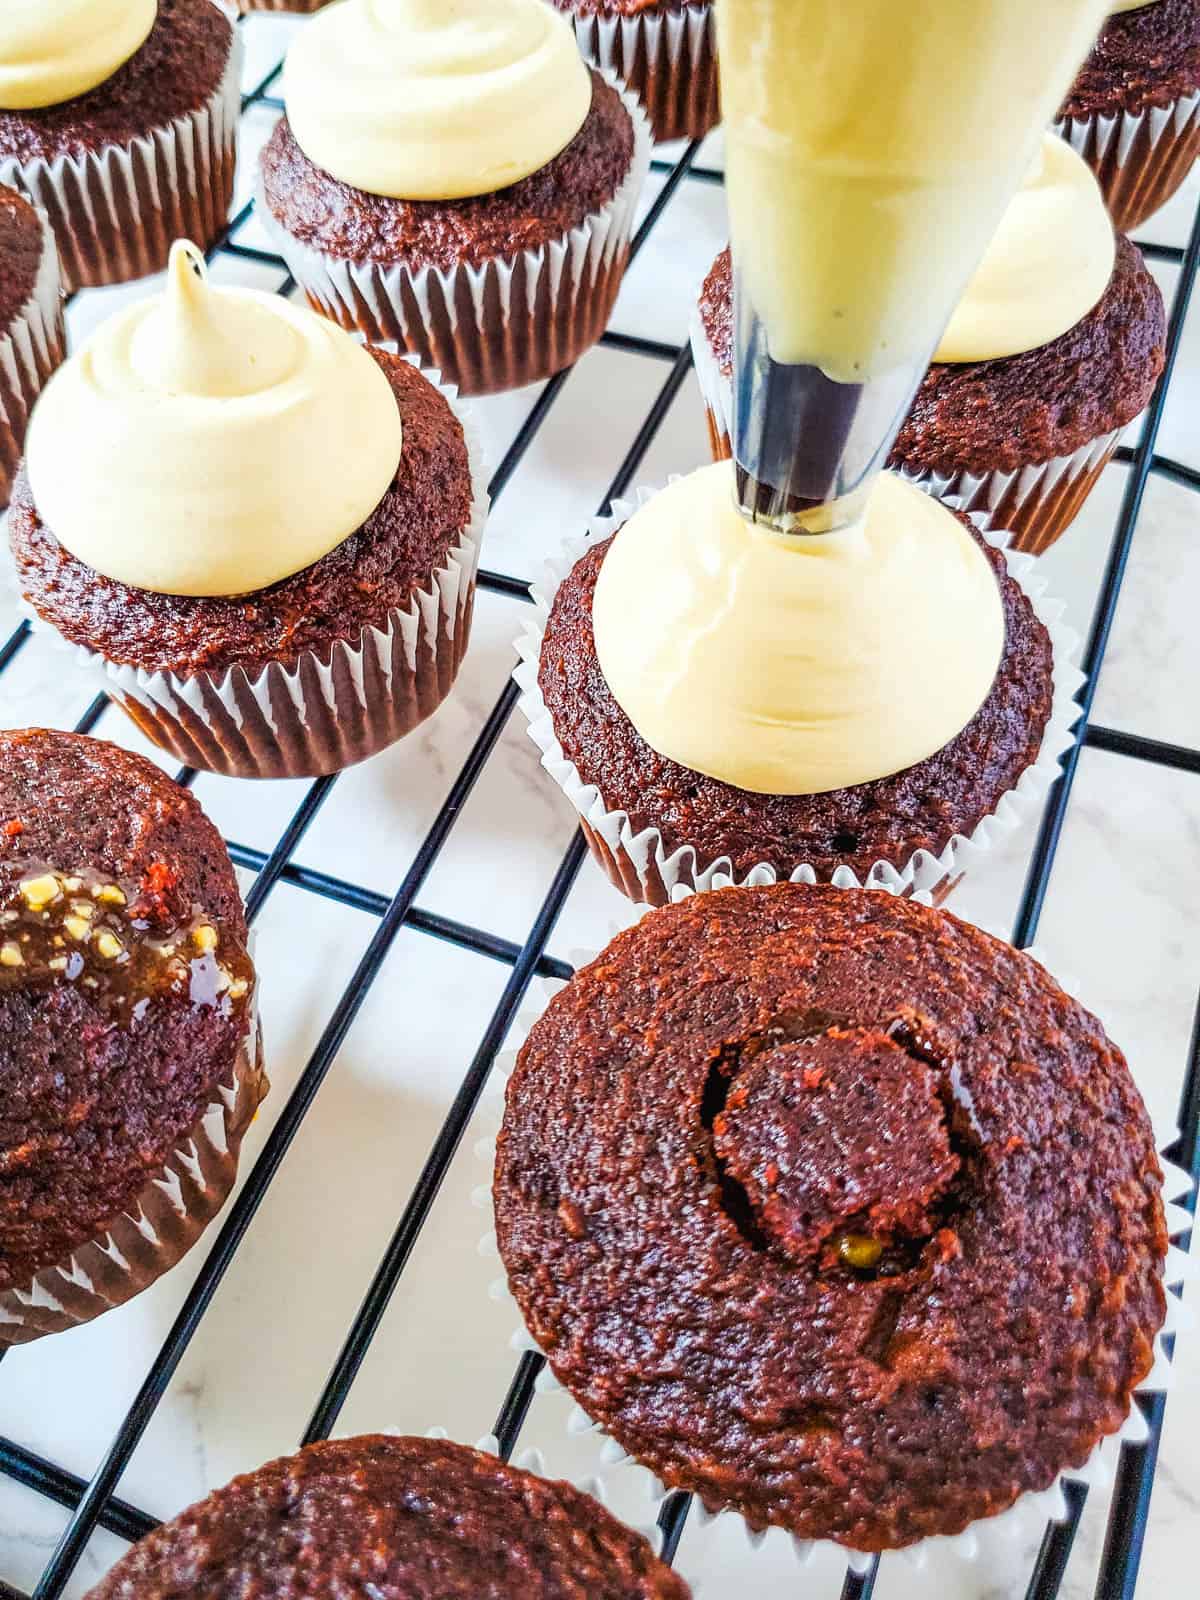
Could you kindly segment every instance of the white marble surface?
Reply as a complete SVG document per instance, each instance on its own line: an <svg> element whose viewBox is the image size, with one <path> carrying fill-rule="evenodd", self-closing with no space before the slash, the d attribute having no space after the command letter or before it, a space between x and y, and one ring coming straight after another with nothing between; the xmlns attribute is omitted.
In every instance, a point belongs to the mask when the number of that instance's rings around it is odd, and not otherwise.
<svg viewBox="0 0 1200 1600"><path fill-rule="evenodd" d="M506 979L508 969L406 930L397 942L120 1484L121 1494L166 1517L236 1473L293 1448ZM1160 1121L1173 1117L1200 978L1200 778L1084 752L1039 937L1049 959L1106 1018ZM470 1129L339 1421L339 1431L440 1426L469 1441L489 1430L513 1370L513 1309L487 1297L495 1268L475 1248L488 1217L471 1205L471 1190L488 1176L472 1149L493 1114L484 1106ZM299 863L393 892L510 670L521 604L482 593L471 651L451 701L412 739L340 780L297 853ZM1195 603L1200 577L1199 502L1168 482L1151 482L1097 702L1097 720L1184 744L1200 744ZM181 1267L136 1301L85 1329L10 1354L0 1369L0 1432L86 1476L95 1468L200 1266L210 1235ZM593 511L668 369L603 349L584 359L495 511L484 562L514 574L536 575L540 554ZM573 830L572 814L541 773L534 748L514 718L421 893L418 904L522 941ZM279 885L259 921L258 950L273 1093L248 1140L248 1170L374 930L374 919ZM691 291L725 236L721 191L694 182L682 187L628 281L613 325L682 343ZM1139 1592L1191 1594L1200 1482L1194 1442L1200 1423L1200 1341L1182 1335ZM679 1565L710 1597L836 1594L840 1575L832 1559L799 1574L781 1540L749 1553L728 1523L686 1528ZM40 635L0 680L0 724L72 725L92 693ZM1082 628L1089 613L1127 473L1114 466L1047 565ZM924 1574L897 1558L883 1562L880 1596L1021 1594L1031 1552L992 1550L973 1568L937 1554ZM0 1479L0 1577L29 1591L67 1518L60 1508ZM203 777L196 792L234 839L268 850L305 791L298 782L253 786ZM552 937L556 953L597 946L631 911L588 862ZM1200 307L1189 325L1160 448L1200 468ZM1025 838L956 895L955 910L1000 931L1012 925L1030 840ZM699 396L689 380L638 477L651 484L706 457ZM594 1440L567 1438L562 1396L536 1400L522 1442L542 1447L552 1470L584 1474L595 1462ZM1064 1594L1077 1600L1093 1588L1108 1495L1093 1490ZM477 410L495 462L536 396L533 391L483 402ZM259 18L247 25L249 82L269 66L292 24ZM79 1595L121 1552L119 1540L97 1534L67 1592ZM1195 182L1149 232L1181 244L1200 188ZM76 337L131 291L84 294L71 312ZM270 286L272 274L224 259L218 273ZM112 711L98 731L139 748L139 736ZM272 121L262 109L249 119L245 151L251 155ZM0 639L16 618L8 600L0 602Z"/></svg>

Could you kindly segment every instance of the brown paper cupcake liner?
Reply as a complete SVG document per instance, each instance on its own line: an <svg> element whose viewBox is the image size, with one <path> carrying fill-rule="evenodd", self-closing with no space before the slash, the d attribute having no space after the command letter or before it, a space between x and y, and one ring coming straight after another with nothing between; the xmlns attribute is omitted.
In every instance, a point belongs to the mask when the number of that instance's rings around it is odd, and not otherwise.
<svg viewBox="0 0 1200 1600"><path fill-rule="evenodd" d="M73 1251L67 1263L42 1269L23 1285L0 1291L0 1349L76 1327L135 1297L181 1260L223 1206L236 1182L242 1140L270 1086L262 1065L256 989L247 1035L237 1055L230 1083L216 1085L212 1102L157 1176L144 1185L132 1210L109 1223L102 1234Z"/></svg>
<svg viewBox="0 0 1200 1600"><path fill-rule="evenodd" d="M12 484L22 455L27 422L35 400L52 372L61 364L65 356L66 342L59 266L54 238L45 215L39 213L43 234L43 252L32 295L0 339L0 512L8 505Z"/></svg>
<svg viewBox="0 0 1200 1600"><path fill-rule="evenodd" d="M1056 542L1074 520L1118 446L1127 424L1090 441L1073 453L1005 472L940 474L901 472L907 479L938 498L952 499L964 510L981 518L980 527L1008 532L1010 550L1038 556ZM716 362L699 313L694 313L689 326L694 364L704 404L711 451L715 461L732 458L732 385Z"/></svg>
<svg viewBox="0 0 1200 1600"><path fill-rule="evenodd" d="M615 502L610 517L592 519L585 536L568 541L547 564L545 581L534 591L535 613L516 644L520 662L513 675L522 692L519 704L529 724L530 737L542 752L542 763L575 808L591 854L615 886L634 901L663 906L684 893L699 892L735 881L729 856L707 855L688 842L669 850L657 827L634 829L626 812L610 806L597 785L586 783L559 743L537 681L545 625L558 586L591 544L609 538L654 492L642 489L635 503ZM839 866L827 880L839 887L865 887L942 902L964 873L982 861L996 843L1031 823L1046 792L1060 774L1060 758L1073 742L1071 732L1080 713L1075 697L1084 679L1073 662L1078 639L1063 621L1064 606L1046 595L1046 585L1030 555L1008 552L1006 534L981 529L989 544L1005 552L1011 576L1020 584L1050 636L1053 654L1053 703L1037 758L968 836L955 835L938 855L919 848L900 866L877 860L862 880L847 866ZM740 884L770 884L782 875L773 864L763 861L735 880ZM787 875L794 882L823 882L810 862L797 861Z"/></svg>
<svg viewBox="0 0 1200 1600"><path fill-rule="evenodd" d="M0 182L25 192L46 213L58 243L64 285L68 291L126 281L164 269L173 240L186 237L207 249L225 226L233 196L236 133L240 110L241 38L234 25L230 55L219 87L202 107L123 145L22 162L10 158L0 163ZM233 14L223 0L214 0L229 16Z"/></svg>
<svg viewBox="0 0 1200 1600"><path fill-rule="evenodd" d="M637 204L649 165L651 142L649 127L635 98L622 90L622 100L634 123L635 143L629 172L608 204L559 239L540 248L448 271L332 258L300 242L285 231L270 212L260 177L255 207L269 238L316 311L372 341L415 354L423 366L435 367L465 395L492 393L539 381L572 364L599 339L607 323L624 274Z"/></svg>
<svg viewBox="0 0 1200 1600"><path fill-rule="evenodd" d="M68 646L84 666L100 677L102 687L151 740L186 765L228 776L262 778L322 776L363 761L412 731L440 705L451 689L469 642L478 564L488 505L481 451L473 423L454 403L454 391L426 373L462 423L471 467L473 499L469 521L443 563L406 606L392 610L384 627L366 626L356 641L336 641L323 653L308 651L290 668L272 662L252 676L239 666L216 675L201 671L188 676L121 665L81 646ZM25 610L36 623L38 614L26 604Z"/></svg>
<svg viewBox="0 0 1200 1600"><path fill-rule="evenodd" d="M1186 179L1200 151L1200 93L1181 98L1165 108L1150 107L1141 113L1059 119L1053 130L1066 139L1096 174L1117 232L1130 233L1169 200Z"/></svg>
<svg viewBox="0 0 1200 1600"><path fill-rule="evenodd" d="M582 53L600 67L614 72L640 100L651 123L656 141L701 138L720 121L715 19L711 4L686 2L678 11L643 12L632 16L576 16L573 24Z"/></svg>
<svg viewBox="0 0 1200 1600"><path fill-rule="evenodd" d="M238 10L244 14L252 14L258 12L267 12L281 14L312 14L331 2L328 0L237 0Z"/></svg>

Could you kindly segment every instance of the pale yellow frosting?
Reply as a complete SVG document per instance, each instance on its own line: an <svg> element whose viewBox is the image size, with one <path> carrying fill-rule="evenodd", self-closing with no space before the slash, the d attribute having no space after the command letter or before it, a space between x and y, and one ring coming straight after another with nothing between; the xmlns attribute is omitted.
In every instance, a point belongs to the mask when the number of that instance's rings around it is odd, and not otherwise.
<svg viewBox="0 0 1200 1600"><path fill-rule="evenodd" d="M924 361L984 249L1108 10L1105 0L763 0L721 0L716 4L729 204L734 255L776 361L816 365L838 381L859 381Z"/></svg>
<svg viewBox="0 0 1200 1600"><path fill-rule="evenodd" d="M772 794L818 793L884 777L923 760L950 742L974 715L990 691L1004 647L1004 620L998 584L984 555L959 520L941 504L891 473L874 480L863 517L845 529L817 536L780 535L743 519L734 505L732 467L726 461L681 478L638 510L617 535L605 557L594 593L593 620L599 665L616 700L651 748L687 767L747 790Z"/></svg>
<svg viewBox="0 0 1200 1600"><path fill-rule="evenodd" d="M172 249L166 291L115 315L52 377L34 409L26 444L28 474L39 515L66 549L104 576L139 588L183 595L232 596L262 589L314 563L361 526L386 493L401 457L402 428L395 396L385 375L363 347L332 323L275 295L210 285L196 247L179 241Z"/></svg>
<svg viewBox="0 0 1200 1600"><path fill-rule="evenodd" d="M157 19L157 0L4 0L0 7L0 110L25 110L58 104L82 94L110 78L144 43Z"/></svg>
<svg viewBox="0 0 1200 1600"><path fill-rule="evenodd" d="M1093 309L1109 284L1115 260L1115 236L1101 190L1090 168L1066 141L1048 133L1025 183L1010 203L999 227L957 307L934 355L935 361L957 363L1009 357L1044 345L1063 335Z"/></svg>
<svg viewBox="0 0 1200 1600"><path fill-rule="evenodd" d="M373 194L413 200L443 200L485 194L505 187L549 164L579 132L591 106L591 81L567 18L542 0L342 0L317 14L300 32L288 52L283 83L289 121L296 140L310 160L340 180Z"/></svg>
<svg viewBox="0 0 1200 1600"><path fill-rule="evenodd" d="M1109 11L1114 14L1147 8L1151 5L1158 3L1158 0L1109 0Z"/></svg>

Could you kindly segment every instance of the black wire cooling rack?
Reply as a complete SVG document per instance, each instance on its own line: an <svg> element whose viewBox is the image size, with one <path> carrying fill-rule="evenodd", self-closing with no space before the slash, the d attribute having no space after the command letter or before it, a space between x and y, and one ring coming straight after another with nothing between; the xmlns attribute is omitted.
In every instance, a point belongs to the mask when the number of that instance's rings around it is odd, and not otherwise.
<svg viewBox="0 0 1200 1600"><path fill-rule="evenodd" d="M315 780L269 853L227 840L232 861L256 874L245 905L252 924L279 881L376 917L379 923L240 1192L224 1216L192 1287L90 1482L6 1438L0 1438L0 1471L70 1510L70 1518L30 1597L0 1578L0 1600L59 1600L97 1527L132 1542L156 1527L156 1519L114 1492L400 931L415 930L510 967L510 975L312 1412L302 1443L329 1436L406 1266L523 997L535 975L565 980L572 968L546 954L549 937L587 852L576 831L522 945L418 907L415 902L517 704L518 690L508 678L394 895L297 865L291 859L338 779ZM1090 714L1147 485L1152 473L1200 491L1200 473L1155 453L1155 445L1200 261L1200 207L1186 249L1143 243L1145 255L1176 265L1180 272L1169 319L1166 364L1137 448L1118 451L1128 476L1086 642L1078 728L1047 799L1011 939L1020 948L1035 941L1082 747L1200 774L1200 751L1096 725ZM1148 1439L1121 1451L1097 1588L1097 1600L1133 1600L1145 1534L1166 1399L1158 1394L1137 1400L1148 1425ZM664 365L667 375L603 497L600 514L629 489L692 365L689 348L609 331L602 343ZM1047 1525L1026 1590L1027 1600L1050 1600L1059 1593L1088 1493L1086 1485L1066 1484L1067 1520ZM1165 1154L1196 1177L1200 1156L1200 1009L1198 1005L1183 1073L1176 1141ZM697 164L698 140L675 159L652 162L662 186L633 239L632 251L640 252L682 182L723 183L723 173ZM504 1459L511 1457L533 1398L543 1357L522 1354L492 1428ZM568 370L547 381L489 483L493 502L504 492L570 376ZM280 271L279 293L295 288L281 257L238 241L254 209L252 201L238 210L209 254L239 257ZM690 1508L690 1496L676 1491L664 1502L659 1518L665 1559L673 1560ZM245 95L241 107L283 108L274 91L282 60ZM528 601L528 579L484 569L480 587ZM846 1574L841 1600L871 1600L878 1572L877 1558L867 1572ZM31 627L23 620L0 646L0 675L26 646ZM75 727L91 732L109 705L100 693ZM185 767L176 777L187 786L196 774Z"/></svg>

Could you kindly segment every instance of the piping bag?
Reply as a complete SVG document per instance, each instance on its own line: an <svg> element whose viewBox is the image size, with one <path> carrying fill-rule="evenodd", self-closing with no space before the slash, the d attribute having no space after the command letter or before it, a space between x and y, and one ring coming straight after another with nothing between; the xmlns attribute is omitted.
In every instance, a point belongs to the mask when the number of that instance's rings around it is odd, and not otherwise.
<svg viewBox="0 0 1200 1600"><path fill-rule="evenodd" d="M716 0L727 187L735 274L734 451L737 501L743 516L784 533L809 534L835 530L854 521L887 454L951 314L1109 9L1108 0Z"/></svg>

